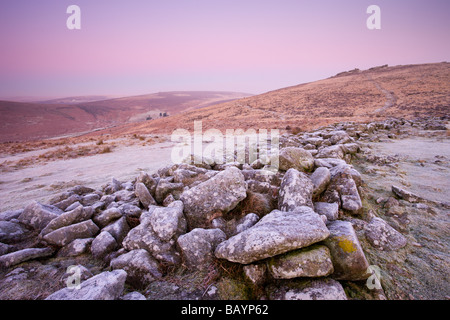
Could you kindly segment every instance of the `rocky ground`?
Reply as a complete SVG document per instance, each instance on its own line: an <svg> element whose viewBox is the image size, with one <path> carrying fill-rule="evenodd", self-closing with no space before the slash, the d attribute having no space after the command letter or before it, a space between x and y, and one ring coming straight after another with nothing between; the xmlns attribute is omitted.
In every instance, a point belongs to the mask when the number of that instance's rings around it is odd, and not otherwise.
<svg viewBox="0 0 450 320"><path fill-rule="evenodd" d="M446 299L450 298L449 269L449 151L448 119L390 120L366 124L342 123L321 128L316 131L281 135L280 171L268 176L261 161L245 164L186 163L164 167L153 174L142 172L132 181L113 180L96 189L78 185L65 190L46 203L32 202L23 209L0 212L0 299L306 299Z"/></svg>

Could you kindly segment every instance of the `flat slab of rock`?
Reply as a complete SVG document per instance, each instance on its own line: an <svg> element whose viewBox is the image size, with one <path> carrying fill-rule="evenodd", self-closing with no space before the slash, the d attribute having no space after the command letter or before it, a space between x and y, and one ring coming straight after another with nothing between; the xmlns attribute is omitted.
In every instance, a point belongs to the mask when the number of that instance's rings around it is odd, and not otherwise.
<svg viewBox="0 0 450 320"><path fill-rule="evenodd" d="M82 282L79 289L73 288L64 288L48 296L45 300L117 300L122 294L127 276L127 273L123 270L118 269L110 272L103 272Z"/></svg>
<svg viewBox="0 0 450 320"><path fill-rule="evenodd" d="M367 279L370 274L366 273L369 265L353 227L350 222L337 220L330 223L327 226L330 232L330 236L323 242L330 250L334 269L333 278L339 280L347 280L354 281Z"/></svg>
<svg viewBox="0 0 450 320"><path fill-rule="evenodd" d="M278 204L278 209L282 211L291 211L298 207L303 206L313 207L312 197L313 191L314 186L311 180L306 174L295 169L289 169L284 176L281 183L279 191Z"/></svg>
<svg viewBox="0 0 450 320"><path fill-rule="evenodd" d="M0 268L7 268L14 265L27 261L40 258L51 256L54 252L54 250L50 248L28 248L22 250L13 252L2 256L0 256Z"/></svg>
<svg viewBox="0 0 450 320"><path fill-rule="evenodd" d="M275 210L265 216L252 227L234 236L218 245L215 254L217 258L226 259L230 261L245 264L271 257L290 251L308 246L314 243L324 240L329 236L329 232L325 224L318 214L308 207L299 207L296 211L286 212Z"/></svg>
<svg viewBox="0 0 450 320"><path fill-rule="evenodd" d="M324 279L291 281L279 287L273 286L269 286L268 290L268 296L270 300L347 300L347 297L341 284L337 281L325 277Z"/></svg>
<svg viewBox="0 0 450 320"><path fill-rule="evenodd" d="M34 201L28 205L23 211L18 218L19 222L38 231L42 231L50 221L56 218L64 212L60 209L52 206L40 204L39 202Z"/></svg>
<svg viewBox="0 0 450 320"><path fill-rule="evenodd" d="M246 198L247 194L247 185L244 176L240 170L234 167L229 167L208 180L186 191L185 190L179 199L184 202L184 211L188 224L191 229L199 227L209 227L211 220L234 209L239 202Z"/></svg>
<svg viewBox="0 0 450 320"><path fill-rule="evenodd" d="M301 249L289 252L288 253L271 258L267 263L268 269L273 278L278 279L290 279L300 277L321 277L330 275L334 270L329 249L325 246L321 245L314 245Z"/></svg>
<svg viewBox="0 0 450 320"><path fill-rule="evenodd" d="M424 200L420 197L410 192L399 187L393 185L391 188L392 192L398 197L409 202L414 203L420 202Z"/></svg>
<svg viewBox="0 0 450 320"><path fill-rule="evenodd" d="M380 250L388 251L397 250L406 246L407 242L406 238L403 235L388 224L382 219L375 216L365 227L365 234L367 239L372 246Z"/></svg>
<svg viewBox="0 0 450 320"><path fill-rule="evenodd" d="M91 220L88 220L83 222L60 228L44 236L43 239L48 243L54 245L60 246L62 247L76 239L91 238L95 236L99 230L98 226Z"/></svg>
<svg viewBox="0 0 450 320"><path fill-rule="evenodd" d="M49 222L45 228L41 231L40 236L42 237L51 232L63 227L67 226L84 221L91 218L94 212L92 208L88 207L79 206L71 211L63 213L54 219Z"/></svg>

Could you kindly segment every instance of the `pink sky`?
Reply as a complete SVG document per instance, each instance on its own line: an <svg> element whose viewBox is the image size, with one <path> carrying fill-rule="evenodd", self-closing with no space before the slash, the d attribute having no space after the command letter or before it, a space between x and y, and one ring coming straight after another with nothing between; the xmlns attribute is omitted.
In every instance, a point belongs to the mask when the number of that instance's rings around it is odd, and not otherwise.
<svg viewBox="0 0 450 320"><path fill-rule="evenodd" d="M365 69L382 64L394 65L439 62L449 60L450 0L415 1L411 0L363 0L321 1L281 0L275 1L217 0L125 1L89 0L53 1L6 0L0 2L0 98L19 96L66 96L100 94L129 95L176 90L222 90L258 93L329 77L339 72L355 68ZM370 30L366 29L367 7L372 4L380 5L382 15L382 30ZM66 25L66 7L76 3L81 9L81 30L67 30Z"/></svg>

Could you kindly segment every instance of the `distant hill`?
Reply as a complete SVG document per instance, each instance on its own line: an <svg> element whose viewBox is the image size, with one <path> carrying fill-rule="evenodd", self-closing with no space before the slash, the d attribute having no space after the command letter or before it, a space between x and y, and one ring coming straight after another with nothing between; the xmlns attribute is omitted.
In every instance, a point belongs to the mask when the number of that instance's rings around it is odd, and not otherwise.
<svg viewBox="0 0 450 320"><path fill-rule="evenodd" d="M392 117L450 116L450 63L442 63L398 66L380 66L365 70L354 69L323 80L302 84L232 101L182 113L172 117L139 124L120 127L105 132L121 134L128 133L170 133L177 128L193 129L194 120L203 120L203 129L214 128L224 131L225 129L270 128L284 129L288 126L307 130L337 122L348 121L356 121L361 122Z"/></svg>
<svg viewBox="0 0 450 320"><path fill-rule="evenodd" d="M90 101L99 97L73 97L36 103L4 101L0 101L0 142L13 141L36 140L91 131L97 129L121 125L126 123L143 121L160 118L164 115L171 116L183 111L209 106L214 104L249 96L249 94L230 92L183 92L166 92L137 96L95 101Z"/></svg>

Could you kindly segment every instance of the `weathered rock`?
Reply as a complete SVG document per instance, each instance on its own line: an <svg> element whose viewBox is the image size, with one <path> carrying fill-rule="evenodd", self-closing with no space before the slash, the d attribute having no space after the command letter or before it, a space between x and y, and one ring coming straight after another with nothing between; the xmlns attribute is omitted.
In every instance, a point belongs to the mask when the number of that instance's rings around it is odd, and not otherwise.
<svg viewBox="0 0 450 320"><path fill-rule="evenodd" d="M61 228L54 231L45 235L43 238L47 243L54 245L60 246L64 246L72 241L76 239L85 238L90 238L96 235L99 230L98 226L93 223L91 219L86 221L82 222Z"/></svg>
<svg viewBox="0 0 450 320"><path fill-rule="evenodd" d="M289 169L286 173L282 180L279 192L278 205L278 209L282 211L292 211L297 207L304 206L313 207L312 199L313 189L314 187L312 182L306 174L295 169Z"/></svg>
<svg viewBox="0 0 450 320"><path fill-rule="evenodd" d="M343 159L345 155L343 150L342 145L338 144L339 145L334 145L326 147L321 148L316 156L318 158L330 158Z"/></svg>
<svg viewBox="0 0 450 320"><path fill-rule="evenodd" d="M63 211L53 206L45 205L39 203L34 201L28 205L20 215L18 219L21 223L36 230L40 231L45 228L46 225L52 220L56 218L63 213Z"/></svg>
<svg viewBox="0 0 450 320"><path fill-rule="evenodd" d="M337 166L330 169L331 175L331 180L329 185L323 195L321 199L325 202L338 202L343 209L353 212L356 212L362 208L362 202L355 182L352 177L350 166L346 165L344 166Z"/></svg>
<svg viewBox="0 0 450 320"><path fill-rule="evenodd" d="M94 238L86 238L84 239L76 239L66 245L59 250L57 256L60 257L73 257L78 256L89 251L90 246Z"/></svg>
<svg viewBox="0 0 450 320"><path fill-rule="evenodd" d="M147 188L144 184L145 183L136 183L135 186L135 192L136 196L144 207L144 208L148 208L151 205L156 205L156 201L155 200Z"/></svg>
<svg viewBox="0 0 450 320"><path fill-rule="evenodd" d="M172 194L169 194L163 201L162 205L165 207L166 207L173 202L176 201Z"/></svg>
<svg viewBox="0 0 450 320"><path fill-rule="evenodd" d="M185 190L179 199L184 202L184 212L189 225L191 229L197 227L206 227L210 225L210 221L232 210L241 201L247 196L247 185L243 175L240 170L234 167L230 167L204 182L186 191Z"/></svg>
<svg viewBox="0 0 450 320"><path fill-rule="evenodd" d="M159 207L153 210L152 214L150 215L149 220L153 230L159 238L163 241L168 241L173 238L185 233L187 225L186 224L186 220L183 214L183 202L179 201L175 201L167 207Z"/></svg>
<svg viewBox="0 0 450 320"><path fill-rule="evenodd" d="M267 277L267 265L264 263L258 263L254 264L246 265L243 268L244 273L245 277L249 280L255 285L261 285L266 281Z"/></svg>
<svg viewBox="0 0 450 320"><path fill-rule="evenodd" d="M53 204L53 206L54 206L62 210L66 210L69 206L76 202L78 202L82 199L81 198L80 196L76 194L72 194L72 195L65 199L59 202Z"/></svg>
<svg viewBox="0 0 450 320"><path fill-rule="evenodd" d="M97 258L100 259L104 258L107 254L111 253L113 250L117 248L117 243L115 239L110 233L106 231L102 231L92 242L91 249L92 255Z"/></svg>
<svg viewBox="0 0 450 320"><path fill-rule="evenodd" d="M126 217L123 217L111 223L107 226L102 229L102 231L106 231L112 235L118 243L122 243L122 242L130 230L130 228L127 222Z"/></svg>
<svg viewBox="0 0 450 320"><path fill-rule="evenodd" d="M145 296L140 293L136 291L133 291L121 297L120 300L146 300Z"/></svg>
<svg viewBox="0 0 450 320"><path fill-rule="evenodd" d="M412 193L397 186L394 186L394 184L391 188L393 193L398 197L411 203L416 203L424 200L420 197Z"/></svg>
<svg viewBox="0 0 450 320"><path fill-rule="evenodd" d="M3 242L9 244L14 244L25 239L29 233L30 232L21 225L20 224L9 221L0 221L0 242Z"/></svg>
<svg viewBox="0 0 450 320"><path fill-rule="evenodd" d="M258 215L254 213L249 213L237 221L234 229L231 233L232 237L233 236L244 231L248 229L257 223L259 219Z"/></svg>
<svg viewBox="0 0 450 320"><path fill-rule="evenodd" d="M84 195L81 199L80 203L84 206L91 206L95 203L100 200L101 196L99 194L93 193L89 193L91 194Z"/></svg>
<svg viewBox="0 0 450 320"><path fill-rule="evenodd" d="M0 213L0 221L9 221L13 219L18 219L18 217L22 214L23 210L24 209L19 209L21 210L5 211Z"/></svg>
<svg viewBox="0 0 450 320"><path fill-rule="evenodd" d="M333 221L338 219L339 217L339 207L338 203L334 202L334 203L319 202L315 202L314 205L314 209L318 214L326 216L328 221Z"/></svg>
<svg viewBox="0 0 450 320"><path fill-rule="evenodd" d="M267 293L270 300L347 300L347 297L341 284L337 281L327 278L323 278L325 279L303 280L290 281L279 287L272 285L267 288Z"/></svg>
<svg viewBox="0 0 450 320"><path fill-rule="evenodd" d="M51 256L55 251L51 248L27 248L0 256L0 268L8 268L11 266L30 260Z"/></svg>
<svg viewBox="0 0 450 320"><path fill-rule="evenodd" d="M158 183L158 180L148 174L144 172L140 172L140 174L137 179L136 182L137 183L143 183L152 196L153 198L155 195L156 187Z"/></svg>
<svg viewBox="0 0 450 320"><path fill-rule="evenodd" d="M314 159L309 151L302 148L294 147L288 147L280 150L279 155L279 169L285 171L289 170L291 168L295 169L302 172L307 171L311 171L314 166Z"/></svg>
<svg viewBox="0 0 450 320"><path fill-rule="evenodd" d="M50 221L44 229L40 232L40 237L44 237L45 235L58 229L64 227L87 220L91 218L93 214L93 208L89 207L78 206L78 207L71 211L63 213L54 219Z"/></svg>
<svg viewBox="0 0 450 320"><path fill-rule="evenodd" d="M319 167L311 174L310 178L313 184L313 196L316 196L320 194L325 190L329 183L331 179L331 175L329 169L325 167Z"/></svg>
<svg viewBox="0 0 450 320"><path fill-rule="evenodd" d="M175 199L179 199L184 189L184 185L181 183L173 183L166 179L160 179L155 191L155 199L158 203L162 203L165 198L170 194L172 194L173 195Z"/></svg>
<svg viewBox="0 0 450 320"><path fill-rule="evenodd" d="M382 218L374 217L365 227L365 234L367 239L372 246L380 250L390 251L393 250L397 250L406 246L407 242L406 238L399 232L386 223Z"/></svg>
<svg viewBox="0 0 450 320"><path fill-rule="evenodd" d="M345 161L341 159L331 158L322 158L318 159L315 159L315 161L314 163L316 167L325 167L330 169L331 168L340 165L346 165L346 163Z"/></svg>
<svg viewBox="0 0 450 320"><path fill-rule="evenodd" d="M352 225L350 222L337 220L330 223L327 226L330 232L330 236L323 242L330 250L334 269L333 278L340 280L348 280L353 281L366 279L370 275L366 273L369 266L368 262L362 249L356 234Z"/></svg>
<svg viewBox="0 0 450 320"><path fill-rule="evenodd" d="M113 269L124 269L127 273L127 278L126 282L132 285L137 288L143 288L156 279L163 277L160 271L158 263L146 250L142 249L136 249L138 250L133 250L116 258L112 260L110 264Z"/></svg>
<svg viewBox="0 0 450 320"><path fill-rule="evenodd" d="M344 153L351 154L356 154L359 150L359 145L356 143L346 143L342 145L342 146Z"/></svg>
<svg viewBox="0 0 450 320"><path fill-rule="evenodd" d="M316 277L329 276L334 270L329 249L325 246L321 245L313 245L308 247L290 252L271 258L267 263L268 269L273 278L278 279L290 279L300 277Z"/></svg>
<svg viewBox="0 0 450 320"><path fill-rule="evenodd" d="M130 230L130 231L124 239L122 243L123 247L127 250L144 249L151 253L153 257L162 262L169 265L177 265L180 261L179 256L174 247L175 239L171 239L168 241L164 241L160 239L153 229L150 218L153 212L144 212L140 218L140 224L136 227Z"/></svg>
<svg viewBox="0 0 450 320"><path fill-rule="evenodd" d="M103 211L97 214L95 214L92 220L101 228L105 227L106 226L113 221L114 221L122 217L122 211L118 208L111 208Z"/></svg>
<svg viewBox="0 0 450 320"><path fill-rule="evenodd" d="M265 216L252 227L240 233L221 243L216 249L215 254L217 258L226 259L230 261L245 264L271 257L293 250L305 247L325 239L329 236L329 232L322 219L310 207L298 207L295 211L285 212L275 210L271 213Z"/></svg>
<svg viewBox="0 0 450 320"><path fill-rule="evenodd" d="M103 272L82 282L80 289L70 288L64 288L52 294L45 299L47 300L117 300L121 295L124 289L124 285L128 274L123 270L118 269L110 272Z"/></svg>
<svg viewBox="0 0 450 320"><path fill-rule="evenodd" d="M214 251L219 243L223 242L226 238L226 234L220 229L206 229L196 228L190 232L179 237L177 241L179 247L180 247L183 258L183 263L190 269L196 269L201 270L207 268L214 258Z"/></svg>
<svg viewBox="0 0 450 320"><path fill-rule="evenodd" d="M69 192L74 193L81 196L89 193L93 193L95 190L89 187L84 186L80 185L78 185L74 187L70 189L69 188Z"/></svg>
<svg viewBox="0 0 450 320"><path fill-rule="evenodd" d="M134 191L126 190L123 189L118 191L113 194L115 197L117 202L123 201L124 202L130 202L137 198L136 197Z"/></svg>
<svg viewBox="0 0 450 320"><path fill-rule="evenodd" d="M353 141L353 139L349 136L347 132L342 130L337 130L329 133L330 136L329 139L332 144L343 144L348 143Z"/></svg>
<svg viewBox="0 0 450 320"><path fill-rule="evenodd" d="M11 246L7 244L0 242L0 256L2 256L10 252L11 250Z"/></svg>

